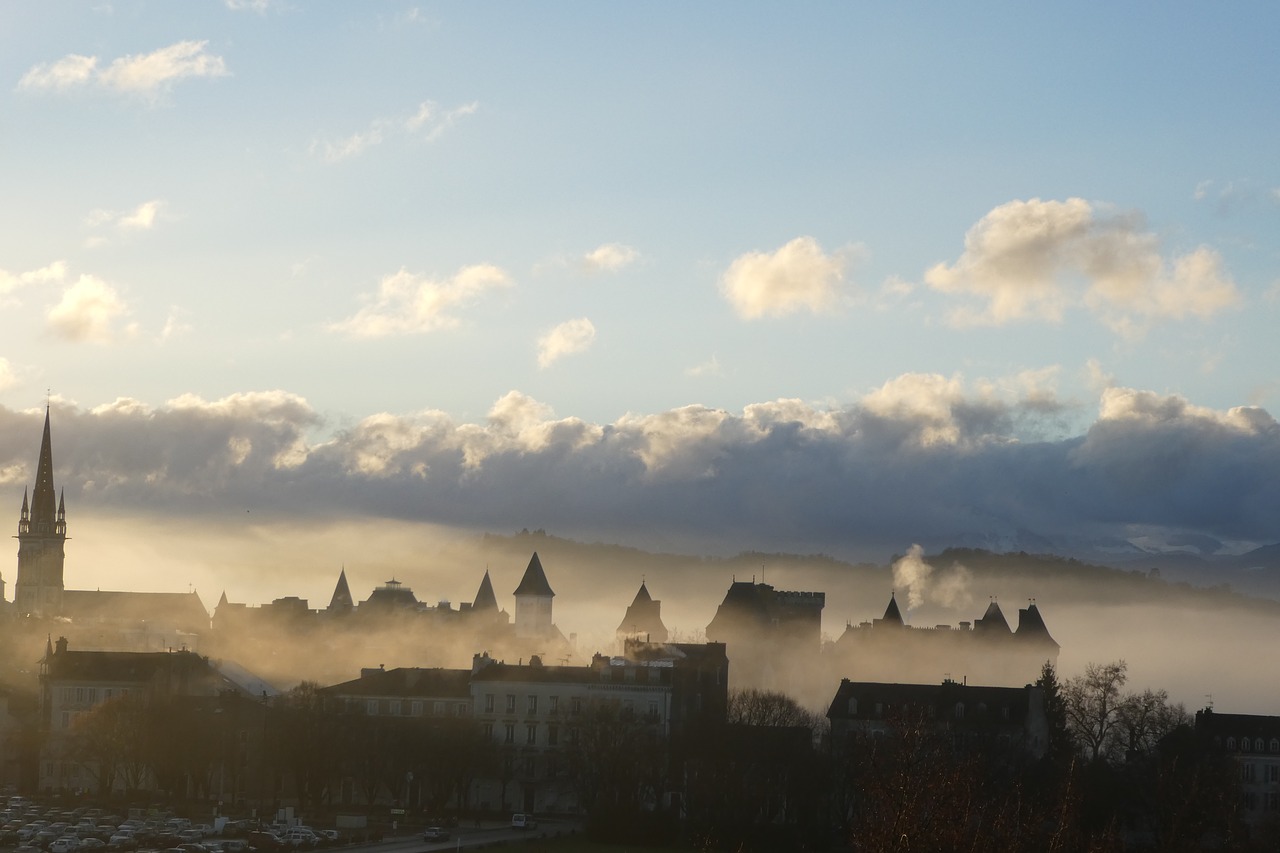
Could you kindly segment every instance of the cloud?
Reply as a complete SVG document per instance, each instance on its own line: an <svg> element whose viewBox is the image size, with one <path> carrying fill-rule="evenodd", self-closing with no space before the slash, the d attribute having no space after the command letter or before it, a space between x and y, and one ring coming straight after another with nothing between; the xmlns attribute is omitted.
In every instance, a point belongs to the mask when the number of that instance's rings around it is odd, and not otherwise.
<svg viewBox="0 0 1280 853"><path fill-rule="evenodd" d="M75 283L65 291L59 303L48 312L47 321L50 330L64 339L75 342L107 343L113 339L115 332L113 326L117 318L127 313L127 306L113 287L101 279L91 275L81 275Z"/></svg>
<svg viewBox="0 0 1280 853"><path fill-rule="evenodd" d="M18 384L18 379L15 371L11 364L7 359L0 357L0 391L4 391L14 387Z"/></svg>
<svg viewBox="0 0 1280 853"><path fill-rule="evenodd" d="M710 553L747 550L821 552L853 558L884 559L910 541L928 553L952 545L1099 557L1164 541L1272 542L1280 485L1280 424L1261 408L1213 409L1173 396L1113 385L1100 392L1096 412L1059 402L1046 406L1043 382L906 375L842 405L820 405L800 400L763 401L734 411L696 405L651 413L634 413L600 424L558 415L546 403L514 390L500 397L479 422L461 422L440 411L382 412L334 428L302 397L279 390L237 394L213 401L185 395L156 408L128 398L90 410L55 402L54 423L58 482L70 507L182 517L186 523L269 511L302 525L309 520L380 518L499 531L543 527L573 538L688 548ZM0 409L0 471L30 468L38 446L41 413ZM953 566L903 564L914 573L897 581L903 593L936 603L967 595L964 574ZM1059 426L1064 408L1079 420L1070 430Z"/></svg>
<svg viewBox="0 0 1280 853"><path fill-rule="evenodd" d="M604 244L585 254L582 259L582 265L588 272L615 272L633 263L639 256L639 252L634 248L618 243Z"/></svg>
<svg viewBox="0 0 1280 853"><path fill-rule="evenodd" d="M968 606L973 602L970 587L972 574L963 564L956 563L946 570L939 572L924 559L924 549L918 544L913 544L905 555L894 562L892 568L894 588L905 593L907 608L914 609L927 603L940 605L947 608L960 609Z"/></svg>
<svg viewBox="0 0 1280 853"><path fill-rule="evenodd" d="M225 4L227 8L234 11L247 10L254 12L260 15L265 15L272 5L272 0L224 0Z"/></svg>
<svg viewBox="0 0 1280 853"><path fill-rule="evenodd" d="M5 296L27 285L36 284L56 283L65 280L68 268L66 262L60 260L38 269L14 274L0 268L0 296Z"/></svg>
<svg viewBox="0 0 1280 853"><path fill-rule="evenodd" d="M462 268L450 279L438 280L412 274L403 269L382 279L376 294L364 297L366 305L350 318L330 325L330 330L361 338L371 338L424 333L455 327L461 323L454 311L468 305L490 291L513 286L514 282L506 272L494 265L480 264Z"/></svg>
<svg viewBox="0 0 1280 853"><path fill-rule="evenodd" d="M224 58L206 52L207 41L180 41L147 54L136 54L117 58L104 68L100 68L97 57L71 54L53 63L34 66L19 80L19 90L65 92L82 88L96 88L116 94L136 95L151 99L171 89L176 82L189 78L226 76L228 72Z"/></svg>
<svg viewBox="0 0 1280 853"><path fill-rule="evenodd" d="M709 360L685 369L684 374L689 377L718 376L722 376L723 372L717 357L714 354Z"/></svg>
<svg viewBox="0 0 1280 853"><path fill-rule="evenodd" d="M767 316L778 317L805 310L816 314L831 310L839 301L844 280L845 259L838 254L826 255L814 238L805 236L794 239L773 253L751 252L736 258L722 276L721 291L739 316L745 319L757 319Z"/></svg>
<svg viewBox="0 0 1280 853"><path fill-rule="evenodd" d="M93 228L109 226L123 232L147 231L152 229L158 220L164 202L158 198L143 203L129 211L119 211L104 209L94 209L86 218L86 224ZM87 243L88 247L92 248L107 244L107 239L95 234Z"/></svg>
<svg viewBox="0 0 1280 853"><path fill-rule="evenodd" d="M396 117L375 118L366 129L338 139L312 141L308 149L312 155L329 163L335 163L355 157L393 137L405 135L433 142L455 126L459 120L478 111L479 102L473 102L442 112L433 100L420 103L413 113Z"/></svg>
<svg viewBox="0 0 1280 853"><path fill-rule="evenodd" d="M189 312L175 306L171 307L158 339L158 343L164 343L170 340L190 333L194 328L182 319Z"/></svg>
<svg viewBox="0 0 1280 853"><path fill-rule="evenodd" d="M578 318L561 323L540 337L537 342L539 367L546 368L562 357L584 351L589 348L594 341L596 334L595 328L588 318Z"/></svg>
<svg viewBox="0 0 1280 853"><path fill-rule="evenodd" d="M1080 198L1063 201L1012 201L993 210L967 232L964 252L954 265L938 264L925 273L925 282L938 292L974 298L981 307L956 309L950 319L956 325L999 325L1022 320L1061 321L1067 309L1082 303L1113 331L1128 335L1141 334L1152 321L1210 317L1240 302L1240 295L1216 252L1204 246L1166 262L1159 254L1157 237L1144 229L1140 217L1103 212Z"/></svg>

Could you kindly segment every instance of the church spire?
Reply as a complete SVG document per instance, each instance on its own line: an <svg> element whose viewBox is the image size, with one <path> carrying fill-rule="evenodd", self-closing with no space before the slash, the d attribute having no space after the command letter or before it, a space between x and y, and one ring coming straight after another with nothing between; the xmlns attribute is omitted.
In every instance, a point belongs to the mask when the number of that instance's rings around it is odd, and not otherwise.
<svg viewBox="0 0 1280 853"><path fill-rule="evenodd" d="M30 521L33 532L48 534L53 532L58 519L57 499L53 481L53 468L51 446L50 413L47 405L36 476L30 511Z"/></svg>

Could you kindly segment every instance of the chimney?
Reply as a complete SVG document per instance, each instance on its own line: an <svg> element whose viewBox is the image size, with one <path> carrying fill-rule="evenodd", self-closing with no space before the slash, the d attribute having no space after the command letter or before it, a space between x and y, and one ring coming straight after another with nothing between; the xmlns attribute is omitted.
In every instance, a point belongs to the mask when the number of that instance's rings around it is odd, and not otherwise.
<svg viewBox="0 0 1280 853"><path fill-rule="evenodd" d="M56 653L61 654L66 652L68 648L68 640L64 637L60 637L58 641L56 641Z"/></svg>

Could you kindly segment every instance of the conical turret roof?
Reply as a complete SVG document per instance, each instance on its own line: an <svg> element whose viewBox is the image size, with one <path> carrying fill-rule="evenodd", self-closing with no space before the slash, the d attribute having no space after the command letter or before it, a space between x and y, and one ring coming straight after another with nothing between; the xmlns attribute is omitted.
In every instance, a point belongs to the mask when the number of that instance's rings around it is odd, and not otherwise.
<svg viewBox="0 0 1280 853"><path fill-rule="evenodd" d="M637 593L632 602L633 606L652 602L651 596L647 589L646 585L643 581Z"/></svg>
<svg viewBox="0 0 1280 853"><path fill-rule="evenodd" d="M905 624L899 608L896 602L896 594L891 593L891 598L881 622L894 623L898 625L903 625Z"/></svg>
<svg viewBox="0 0 1280 853"><path fill-rule="evenodd" d="M486 570L472 604L472 612L482 611L489 612L495 612L499 610L489 572Z"/></svg>
<svg viewBox="0 0 1280 853"><path fill-rule="evenodd" d="M345 566L340 571L340 575L335 587L328 609L332 610L343 609L350 609L354 607L354 603L345 574Z"/></svg>
<svg viewBox="0 0 1280 853"><path fill-rule="evenodd" d="M1035 603L1031 602L1027 608L1019 610L1018 628L1014 634L1019 638L1051 643L1056 647L1058 645L1051 636Z"/></svg>
<svg viewBox="0 0 1280 853"><path fill-rule="evenodd" d="M997 602L993 599L981 619L977 620L976 628L987 631L993 630L998 632L1007 634L1012 633L1011 629Z"/></svg>
<svg viewBox="0 0 1280 853"><path fill-rule="evenodd" d="M542 596L551 597L555 595L548 582L537 552L534 552L520 583L513 595L518 596L526 595L533 596Z"/></svg>

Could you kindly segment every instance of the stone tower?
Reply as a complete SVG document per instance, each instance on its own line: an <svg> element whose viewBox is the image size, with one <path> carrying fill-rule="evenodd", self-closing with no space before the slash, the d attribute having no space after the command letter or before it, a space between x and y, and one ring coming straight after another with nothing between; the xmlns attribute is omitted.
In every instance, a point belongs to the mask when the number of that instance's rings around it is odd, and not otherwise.
<svg viewBox="0 0 1280 853"><path fill-rule="evenodd" d="M18 528L18 568L15 586L15 612L21 616L52 617L61 613L64 584L64 563L66 534L65 507L62 497L56 494L53 482L49 410L47 406L35 484L29 501L25 491Z"/></svg>
<svg viewBox="0 0 1280 853"><path fill-rule="evenodd" d="M520 583L514 594L516 600L515 627L516 637L538 638L550 636L553 632L552 611L552 601L554 594L550 587L537 553L534 552Z"/></svg>

